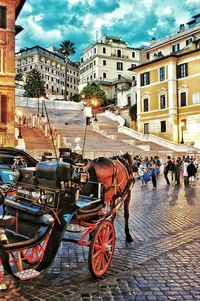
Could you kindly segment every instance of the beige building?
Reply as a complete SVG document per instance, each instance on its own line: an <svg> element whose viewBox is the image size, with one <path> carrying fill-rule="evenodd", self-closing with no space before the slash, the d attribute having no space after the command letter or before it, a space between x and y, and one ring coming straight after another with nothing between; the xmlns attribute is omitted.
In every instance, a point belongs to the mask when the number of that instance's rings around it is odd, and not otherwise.
<svg viewBox="0 0 200 301"><path fill-rule="evenodd" d="M112 100L116 98L117 92L124 84L134 81L135 83L135 77L133 73L128 70L131 67L133 67L143 62L147 61L146 56L146 50L142 48L133 48L128 46L126 42L122 41L120 38L112 37L104 35L94 44L86 48L81 56L80 77L80 81L79 90L81 91L88 83L95 82L100 84L106 93L108 99Z"/></svg>
<svg viewBox="0 0 200 301"><path fill-rule="evenodd" d="M157 47L159 43L159 53L152 55L158 48L152 49L150 46L149 52L151 60L147 63L141 65L134 68L134 70L137 74L137 128L139 132L146 134L154 134L163 138L179 143L188 143L195 142L196 146L200 147L200 25L195 18L195 27L185 29L185 32L180 32L169 38L167 46L167 38L157 42ZM173 47L176 43L185 46L175 52ZM185 42L195 33L190 43ZM175 41L177 34L180 39Z"/></svg>
<svg viewBox="0 0 200 301"><path fill-rule="evenodd" d="M15 57L14 53L15 47L15 35L23 29L20 27L15 25L15 21L19 14L26 0L0 0L0 146L15 146L15 126L14 122L15 106Z"/></svg>
<svg viewBox="0 0 200 301"><path fill-rule="evenodd" d="M45 86L47 94L47 96L52 97L59 98L63 98L64 93L65 71L65 58L60 54L56 52L45 49L39 46L37 46L30 48L24 48L15 54L16 62L16 71L17 79L23 78L24 82L28 72L35 68L41 73L42 77L45 82ZM74 62L68 61L68 70L67 87L68 99L70 100L72 96L78 93L79 77L79 62Z"/></svg>

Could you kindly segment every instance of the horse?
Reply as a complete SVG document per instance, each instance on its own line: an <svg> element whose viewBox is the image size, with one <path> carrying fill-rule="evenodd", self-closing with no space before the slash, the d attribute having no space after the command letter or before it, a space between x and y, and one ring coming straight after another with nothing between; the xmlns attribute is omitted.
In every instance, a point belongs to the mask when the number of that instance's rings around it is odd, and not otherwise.
<svg viewBox="0 0 200 301"><path fill-rule="evenodd" d="M133 167L133 161L131 155L127 153L121 155L110 158L100 157L93 160L87 164L85 168L89 174L89 182L87 182L80 192L80 194L85 195L92 195L97 198L97 184L95 189L94 182L105 184L104 185L104 203L107 208L114 208L116 204L117 199L124 198L124 207L125 229L126 241L132 243L133 239L129 231L129 206L131 194L131 190L135 182L132 171Z"/></svg>

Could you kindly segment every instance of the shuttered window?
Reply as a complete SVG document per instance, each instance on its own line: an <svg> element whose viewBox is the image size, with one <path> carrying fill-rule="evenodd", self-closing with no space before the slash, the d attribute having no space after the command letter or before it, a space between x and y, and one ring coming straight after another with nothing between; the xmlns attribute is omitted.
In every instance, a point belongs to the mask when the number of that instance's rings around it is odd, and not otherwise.
<svg viewBox="0 0 200 301"><path fill-rule="evenodd" d="M1 103L0 101L1 107L1 116L0 114L1 119L0 122L3 123L7 123L7 97L5 95L1 95L1 99L0 97Z"/></svg>
<svg viewBox="0 0 200 301"><path fill-rule="evenodd" d="M0 28L4 28L5 30L6 26L6 7L2 6L0 6Z"/></svg>

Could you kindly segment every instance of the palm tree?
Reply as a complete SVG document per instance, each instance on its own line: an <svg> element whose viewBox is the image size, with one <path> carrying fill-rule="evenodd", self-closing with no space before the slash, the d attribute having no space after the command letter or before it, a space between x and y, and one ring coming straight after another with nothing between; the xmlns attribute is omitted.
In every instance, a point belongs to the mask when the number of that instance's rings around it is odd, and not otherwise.
<svg viewBox="0 0 200 301"><path fill-rule="evenodd" d="M66 40L62 42L57 50L58 52L64 56L65 56L65 82L64 99L67 100L67 85L68 67L67 69L68 63L68 57L75 54L75 50L76 48L74 44L74 43L69 40Z"/></svg>

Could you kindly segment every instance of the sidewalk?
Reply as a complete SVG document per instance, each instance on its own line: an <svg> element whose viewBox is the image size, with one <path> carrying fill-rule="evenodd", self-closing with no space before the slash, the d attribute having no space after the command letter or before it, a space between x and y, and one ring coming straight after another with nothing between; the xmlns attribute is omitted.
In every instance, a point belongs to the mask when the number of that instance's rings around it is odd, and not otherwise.
<svg viewBox="0 0 200 301"><path fill-rule="evenodd" d="M51 268L37 279L21 283L20 290L4 294L0 300L22 300L41 301L45 300L52 301L60 300L77 301L112 301L117 300L134 301L151 301L174 300L187 301L200 299L200 224L199 218L200 214L200 182L197 182L197 186L190 188L184 188L182 182L180 187L166 185L162 173L159 177L157 189L152 191L152 182L148 183L146 187L141 188L138 179L133 191L130 206L130 230L135 242L129 244L125 243L123 210L121 209L116 219L115 225L116 231L116 242L114 258L106 276L99 280L94 280L89 273L87 262L88 249L71 243L63 242L58 255Z"/></svg>

